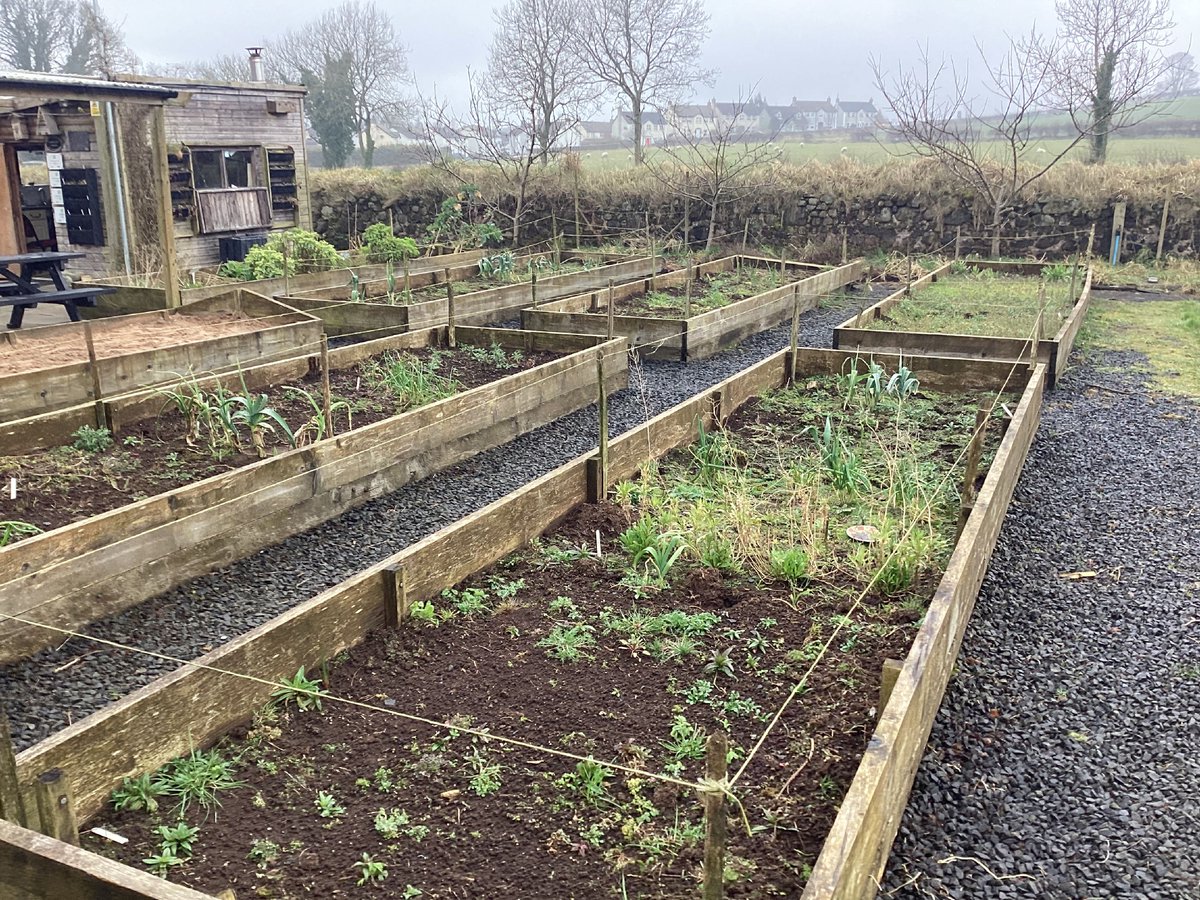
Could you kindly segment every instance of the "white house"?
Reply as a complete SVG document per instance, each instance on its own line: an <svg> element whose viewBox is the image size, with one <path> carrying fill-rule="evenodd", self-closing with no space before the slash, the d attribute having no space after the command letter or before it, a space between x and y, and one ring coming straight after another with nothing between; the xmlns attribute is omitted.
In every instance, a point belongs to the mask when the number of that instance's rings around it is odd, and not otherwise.
<svg viewBox="0 0 1200 900"><path fill-rule="evenodd" d="M843 101L839 99L835 102L836 112L836 127L840 129L855 129L874 128L881 119L872 99L865 102L853 101Z"/></svg>
<svg viewBox="0 0 1200 900"><path fill-rule="evenodd" d="M657 112L642 111L642 141L647 144L661 144L668 138L668 125L663 115ZM634 119L630 112L618 109L611 124L610 135L612 139L623 142L634 140Z"/></svg>

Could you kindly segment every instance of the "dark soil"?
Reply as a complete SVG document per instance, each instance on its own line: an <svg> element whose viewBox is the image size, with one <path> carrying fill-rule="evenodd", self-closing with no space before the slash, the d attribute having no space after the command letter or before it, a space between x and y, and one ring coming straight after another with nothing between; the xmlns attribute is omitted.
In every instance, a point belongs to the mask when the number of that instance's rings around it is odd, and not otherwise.
<svg viewBox="0 0 1200 900"><path fill-rule="evenodd" d="M527 267L519 262L517 269L511 278L489 278L477 275L468 279L453 282L456 296L519 284L528 284L530 280ZM402 272L398 272L396 278L395 303L390 305L406 305L444 299L448 295L445 282L412 289L408 297L404 295ZM365 283L359 289L365 293L364 299L369 302L388 303L387 282L373 282ZM539 281L549 277L583 271L584 265L564 261L558 266L538 272Z"/></svg>
<svg viewBox="0 0 1200 900"><path fill-rule="evenodd" d="M850 640L833 646L734 789L756 831L750 837L731 812L728 897L798 897L871 733L882 664L886 658L903 658L922 617L920 604L937 582L932 572L904 597L877 597L851 611L855 585L812 582L799 595L785 582L734 575L694 565L677 573L667 589L635 598L621 582L629 561L617 538L638 514L606 503L579 508L545 540L514 555L434 603L457 613L434 628L412 618L399 630L374 632L332 669L327 687L335 695L377 707L371 710L327 701L323 711L268 710L224 751L239 756L242 787L224 793L219 811L189 810L185 818L201 829L194 857L170 877L212 893L232 886L240 896L277 897L370 895L405 898L409 885L431 898L508 896L528 898L694 897L702 846L702 815L694 792L680 785L621 771L609 773L603 795L591 803L569 781L575 761L401 718L400 712L652 772L670 771L680 718L703 733L724 729L736 751L733 772L820 650L822 625L851 612ZM695 652L668 661L655 641L635 642L603 627L613 614L711 614L715 620L696 635ZM88 834L84 845L135 866L158 850L152 825L176 821L166 800L158 817L120 812L99 823L131 839L121 848ZM556 628L584 627L595 641L576 662L558 662L540 643ZM795 418L753 406L734 417L734 429L795 428ZM388 867L385 882L359 888L357 863L365 852ZM380 836L374 822L379 810L403 810L407 829L396 839ZM684 755L678 777L692 782L703 774L701 761ZM317 813L318 792L328 792L343 809L328 818ZM705 670L715 652L729 651L732 672ZM938 414L956 419L961 409L950 401ZM483 608L464 605L476 588ZM701 681L711 682L707 697L695 693ZM494 786L482 776L493 765Z"/></svg>
<svg viewBox="0 0 1200 900"><path fill-rule="evenodd" d="M755 287L749 278L730 280L731 273L720 273L716 276L706 276L693 281L691 312L693 316L729 305L786 284L811 276L814 272L789 273L786 280L765 281L765 269L749 269L750 273L762 279L762 283ZM684 318L687 290L683 285L676 287L656 288L652 293L655 299L653 304L647 302L647 295L643 293L617 301L615 315L660 318ZM607 312L604 292L598 294L602 312Z"/></svg>
<svg viewBox="0 0 1200 900"><path fill-rule="evenodd" d="M69 446L40 451L18 457L0 458L0 479L18 478L18 498L5 502L5 518L33 524L45 532L193 482L259 461L261 457L244 439L244 450L216 459L206 445L188 446L184 417L164 397L164 410L159 416L125 426L107 451L89 452ZM342 400L352 404L349 418L344 410L333 414L337 433L375 423L404 411L390 392L369 382L361 364L331 372L331 393L334 401ZM516 361L510 358L503 369L492 360L475 359L465 351L444 355L438 371L468 390L558 358L561 354L535 353ZM294 430L314 415L312 405L302 396L285 391L283 383L267 391L273 407ZM320 403L322 388L319 372L287 385L305 390ZM280 434L266 436L266 455L291 449ZM436 351L429 349L402 351L407 355L426 360Z"/></svg>

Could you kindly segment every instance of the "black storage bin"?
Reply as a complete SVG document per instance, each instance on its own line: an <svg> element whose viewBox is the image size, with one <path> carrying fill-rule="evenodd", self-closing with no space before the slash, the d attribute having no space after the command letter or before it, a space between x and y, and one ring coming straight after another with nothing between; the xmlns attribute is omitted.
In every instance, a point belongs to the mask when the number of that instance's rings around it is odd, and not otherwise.
<svg viewBox="0 0 1200 900"><path fill-rule="evenodd" d="M268 237L264 234L236 234L219 238L219 251L221 263L232 261L243 261L251 248L266 243Z"/></svg>

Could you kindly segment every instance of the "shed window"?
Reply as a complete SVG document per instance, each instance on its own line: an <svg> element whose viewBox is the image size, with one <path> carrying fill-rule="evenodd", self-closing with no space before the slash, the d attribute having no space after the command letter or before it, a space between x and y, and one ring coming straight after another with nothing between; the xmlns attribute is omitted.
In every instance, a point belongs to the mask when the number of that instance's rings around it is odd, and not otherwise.
<svg viewBox="0 0 1200 900"><path fill-rule="evenodd" d="M192 149L192 162L196 190L208 190L232 188L247 188L255 186L254 169L254 150L246 148L234 149Z"/></svg>

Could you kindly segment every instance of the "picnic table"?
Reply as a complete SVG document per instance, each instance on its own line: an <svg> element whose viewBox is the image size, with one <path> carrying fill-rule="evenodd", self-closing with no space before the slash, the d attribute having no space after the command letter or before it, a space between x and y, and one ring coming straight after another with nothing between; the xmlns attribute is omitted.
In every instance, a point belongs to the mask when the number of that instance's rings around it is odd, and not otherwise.
<svg viewBox="0 0 1200 900"><path fill-rule="evenodd" d="M0 306L12 306L12 311L8 327L14 329L21 327L25 310L36 307L39 303L56 303L64 306L71 321L80 321L78 306L95 306L96 297L114 291L114 288L92 285L77 288L69 286L63 276L62 267L66 261L83 257L85 254L77 252L35 252L0 257ZM48 280L37 280L39 275L48 276Z"/></svg>

